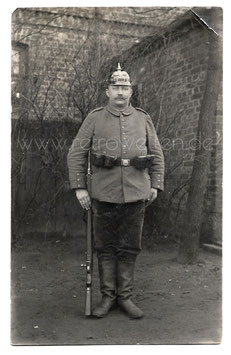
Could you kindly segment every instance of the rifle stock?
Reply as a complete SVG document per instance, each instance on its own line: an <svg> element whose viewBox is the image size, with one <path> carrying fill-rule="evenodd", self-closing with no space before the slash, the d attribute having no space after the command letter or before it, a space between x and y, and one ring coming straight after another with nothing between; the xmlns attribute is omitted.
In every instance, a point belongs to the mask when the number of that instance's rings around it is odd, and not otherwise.
<svg viewBox="0 0 231 355"><path fill-rule="evenodd" d="M93 262L93 258L92 237L92 221L91 208L87 213L87 243L86 264L86 292L85 309L85 313L86 317L91 315L92 307L92 280Z"/></svg>

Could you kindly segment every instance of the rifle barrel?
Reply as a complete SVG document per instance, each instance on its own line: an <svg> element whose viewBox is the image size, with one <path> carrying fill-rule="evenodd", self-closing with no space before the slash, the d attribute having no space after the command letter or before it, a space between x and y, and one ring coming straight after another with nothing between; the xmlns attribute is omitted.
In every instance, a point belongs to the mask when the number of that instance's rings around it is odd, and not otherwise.
<svg viewBox="0 0 231 355"><path fill-rule="evenodd" d="M92 283L93 261L93 248L92 227L92 211L91 206L90 208L87 212L87 243L86 264L86 295L85 310L85 314L86 316L90 316L92 312ZM87 186L89 195L91 195L91 166L90 157L90 153L89 151L88 159L87 180Z"/></svg>

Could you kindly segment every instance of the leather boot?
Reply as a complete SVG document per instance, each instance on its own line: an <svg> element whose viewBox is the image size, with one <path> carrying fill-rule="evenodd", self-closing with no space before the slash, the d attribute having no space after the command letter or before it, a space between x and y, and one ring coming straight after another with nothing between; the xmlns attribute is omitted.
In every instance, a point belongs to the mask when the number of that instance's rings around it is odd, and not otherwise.
<svg viewBox="0 0 231 355"><path fill-rule="evenodd" d="M132 319L142 318L144 314L143 313L131 300L133 287L134 269L135 265L135 261L122 261L118 260L117 269L117 298L118 304Z"/></svg>
<svg viewBox="0 0 231 355"><path fill-rule="evenodd" d="M100 288L102 295L102 299L99 305L93 310L92 314L93 316L98 318L102 318L106 316L114 304L115 306L116 298L116 261L115 257L111 256L109 257L111 258L104 258L98 257L99 276L100 280Z"/></svg>

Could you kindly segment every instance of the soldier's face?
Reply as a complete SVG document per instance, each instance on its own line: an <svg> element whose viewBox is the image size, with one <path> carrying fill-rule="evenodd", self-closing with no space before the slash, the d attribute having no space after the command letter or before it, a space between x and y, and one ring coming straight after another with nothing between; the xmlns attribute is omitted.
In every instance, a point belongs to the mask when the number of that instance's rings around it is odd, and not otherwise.
<svg viewBox="0 0 231 355"><path fill-rule="evenodd" d="M130 98L132 94L132 90L130 86L114 85L116 86L110 85L109 85L106 91L106 94L109 98L109 102L112 106L116 107L121 108L127 107L129 104Z"/></svg>

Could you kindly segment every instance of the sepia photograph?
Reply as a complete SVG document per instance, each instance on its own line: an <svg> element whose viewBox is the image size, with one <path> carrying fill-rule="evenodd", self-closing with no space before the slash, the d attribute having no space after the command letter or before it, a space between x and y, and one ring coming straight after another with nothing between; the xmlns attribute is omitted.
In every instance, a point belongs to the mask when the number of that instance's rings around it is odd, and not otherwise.
<svg viewBox="0 0 231 355"><path fill-rule="evenodd" d="M214 6L169 7L165 6L58 7L32 7L16 7L11 16L11 290L11 345L33 345L197 345L220 344L222 339L222 258L223 102L223 8Z"/></svg>

